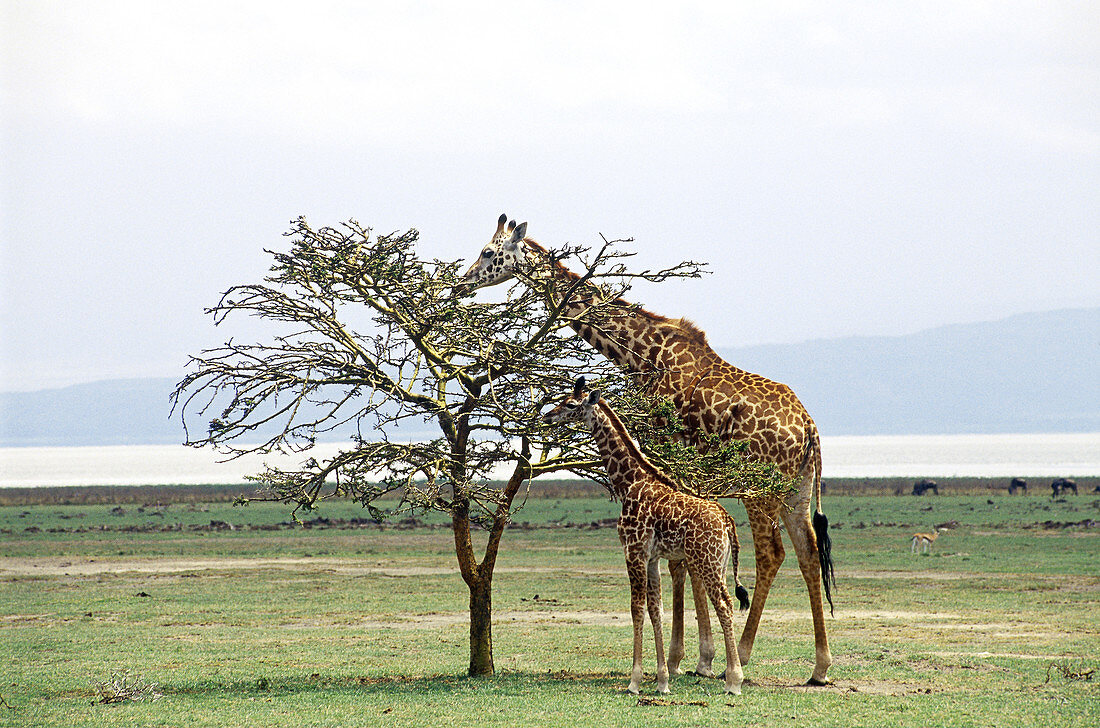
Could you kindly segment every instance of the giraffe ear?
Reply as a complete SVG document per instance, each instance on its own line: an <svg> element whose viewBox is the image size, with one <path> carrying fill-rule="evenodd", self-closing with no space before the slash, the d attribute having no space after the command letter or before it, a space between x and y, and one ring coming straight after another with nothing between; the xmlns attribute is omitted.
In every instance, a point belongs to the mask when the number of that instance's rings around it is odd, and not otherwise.
<svg viewBox="0 0 1100 728"><path fill-rule="evenodd" d="M505 244L505 248L510 251L515 251L524 238L526 234L527 223L525 222L520 224L515 228L511 237Z"/></svg>
<svg viewBox="0 0 1100 728"><path fill-rule="evenodd" d="M578 398L584 390L586 383L585 378L582 376L576 380L574 388L574 396Z"/></svg>
<svg viewBox="0 0 1100 728"><path fill-rule="evenodd" d="M588 396L587 403L589 405L593 405L597 404L599 400L601 395L600 390L596 389L590 392Z"/></svg>

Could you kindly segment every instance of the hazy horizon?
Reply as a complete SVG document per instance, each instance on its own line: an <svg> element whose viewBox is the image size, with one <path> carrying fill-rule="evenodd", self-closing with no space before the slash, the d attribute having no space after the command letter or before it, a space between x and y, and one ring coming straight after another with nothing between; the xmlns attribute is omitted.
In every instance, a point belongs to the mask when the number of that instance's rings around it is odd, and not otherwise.
<svg viewBox="0 0 1100 728"><path fill-rule="evenodd" d="M856 333L832 338L816 337L787 342L781 341L764 341L747 344L716 342L708 337L708 341L716 350L747 349L772 346L793 346L848 339L885 339L898 338L958 326L1005 321L1023 316L1033 315L1052 314L1064 311L1090 310L1094 307L1070 307L1047 310L1021 312L998 318L967 321L948 322L940 325L896 334L864 334ZM63 389L76 386L112 381L138 380L159 378L181 380L186 373L187 369L184 363L178 369L171 371L153 371L148 374L136 374L77 379L44 386L21 387L12 385L7 381L0 380L0 393L7 392L11 393L22 392L28 393L53 389Z"/></svg>

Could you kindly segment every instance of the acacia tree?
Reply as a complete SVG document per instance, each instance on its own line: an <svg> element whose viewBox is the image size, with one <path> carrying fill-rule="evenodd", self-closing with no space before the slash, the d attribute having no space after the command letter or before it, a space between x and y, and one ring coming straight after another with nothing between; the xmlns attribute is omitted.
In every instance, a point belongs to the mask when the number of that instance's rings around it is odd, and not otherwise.
<svg viewBox="0 0 1100 728"><path fill-rule="evenodd" d="M652 403L638 398L627 376L577 337L558 334L569 322L535 290L517 286L503 303L477 303L454 296L458 263L420 260L414 250L418 232L377 236L354 221L314 230L301 218L291 225L289 252L270 252L275 260L264 283L234 286L208 311L219 326L238 313L260 317L273 331L267 343L230 342L192 357L189 372L172 395L192 447L211 446L231 456L256 452L308 452L319 437L351 431L347 447L327 460L308 456L297 470L269 468L252 478L259 485L258 498L280 500L308 510L324 498L342 497L357 500L379 521L398 513L440 511L450 515L458 566L470 593L470 675L492 675L491 586L499 546L522 485L541 474L566 470L600 481L607 479L588 436L548 430L539 417L540 408L570 389L578 373L598 379L627 422L650 441L664 440L666 449L655 453L680 477L694 482L735 480L737 464L725 454L715 462L692 465L695 452L667 446L670 418L663 418L663 433L653 432ZM664 271L629 273L607 241L589 260L579 247L561 252L585 258L584 286L600 281L615 300L636 277L652 281L699 275L699 265L685 262ZM473 528L488 532L480 560L475 552ZM420 435L427 425L435 434L425 438L409 437L410 426ZM602 315L598 305L584 315Z"/></svg>

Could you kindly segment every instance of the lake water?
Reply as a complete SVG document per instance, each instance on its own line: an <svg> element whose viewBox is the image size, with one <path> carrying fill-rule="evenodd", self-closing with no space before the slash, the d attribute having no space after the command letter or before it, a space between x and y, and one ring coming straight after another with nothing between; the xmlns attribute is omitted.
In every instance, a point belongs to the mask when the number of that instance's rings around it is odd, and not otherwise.
<svg viewBox="0 0 1100 728"><path fill-rule="evenodd" d="M824 477L939 477L962 476L1010 477L1100 476L1100 433L1077 434L888 436L842 436L822 438ZM179 446L65 447L41 448L0 448L0 487L35 486L241 483L246 475L261 472L265 462L290 468L309 455L321 459L338 451L344 444L319 444L307 455L282 457L272 456L249 456L223 463L216 453Z"/></svg>

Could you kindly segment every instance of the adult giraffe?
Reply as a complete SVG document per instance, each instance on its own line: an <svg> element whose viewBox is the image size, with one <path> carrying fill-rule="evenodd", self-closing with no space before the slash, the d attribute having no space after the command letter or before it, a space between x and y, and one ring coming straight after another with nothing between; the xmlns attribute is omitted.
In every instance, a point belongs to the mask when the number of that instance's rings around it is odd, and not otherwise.
<svg viewBox="0 0 1100 728"><path fill-rule="evenodd" d="M748 664L768 592L785 554L779 522L786 526L808 589L815 637L815 666L808 684L828 685L827 671L832 662L825 626L822 590L832 609L831 590L833 579L828 522L822 511L820 497L821 460L819 435L812 418L789 387L729 365L709 346L705 334L687 319L671 319L640 309L618 298L597 321L583 321L583 315L600 293L594 286L582 285L561 307L561 314L584 340L627 371L645 374L652 394L672 400L692 435L718 435L724 440L747 440L750 457L775 464L786 476L798 479L798 489L785 499L743 499L752 531L756 565L756 581L748 616L738 647L741 664ZM560 305L562 295L581 279L526 235L527 223L517 224L501 214L495 234L463 277L462 293L504 282L520 273L532 280L550 280L551 304ZM811 499L816 501L815 514L810 516ZM696 588L697 609L701 600Z"/></svg>

